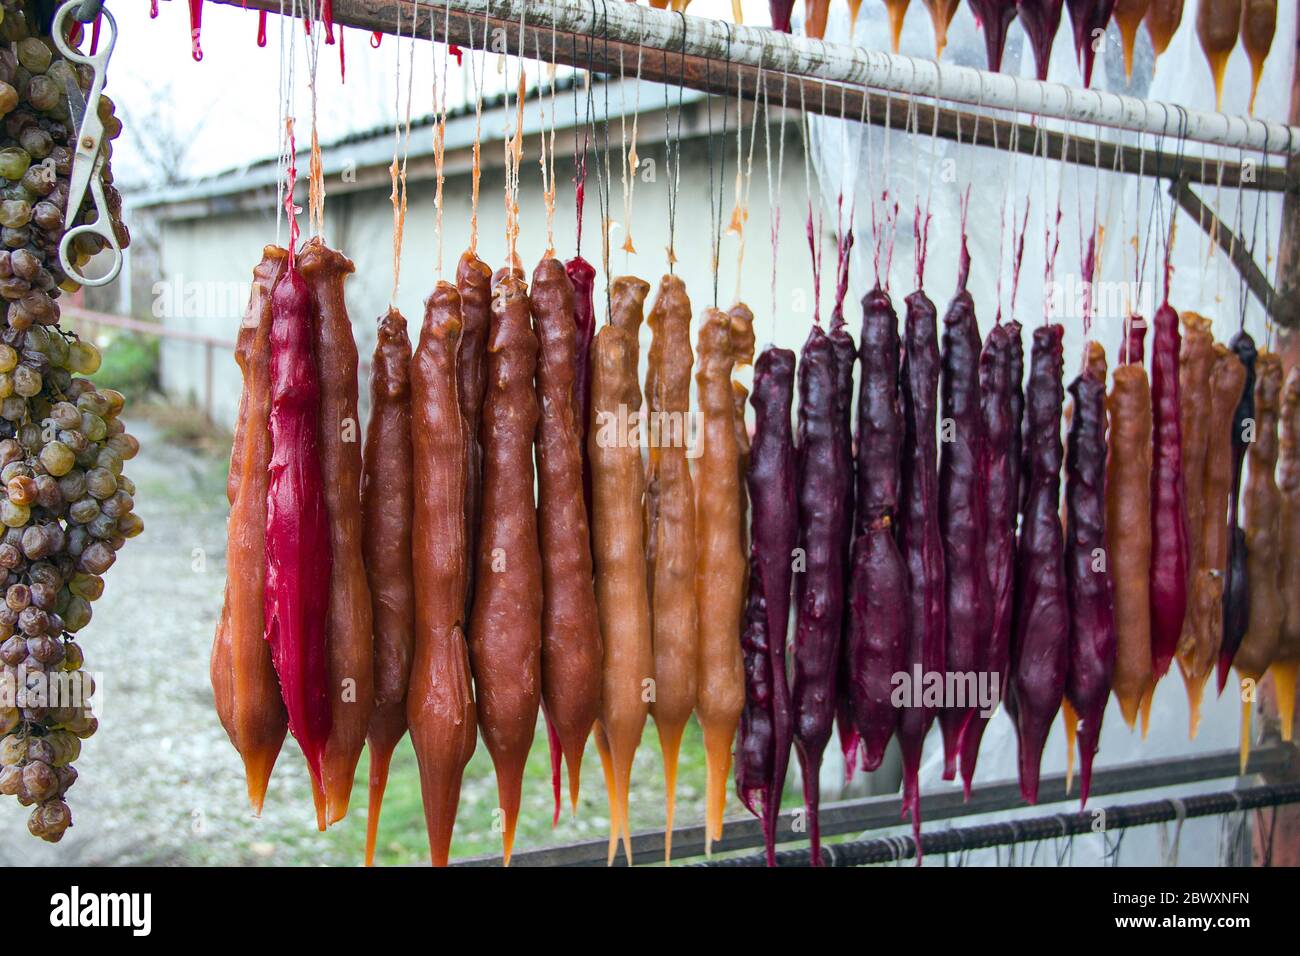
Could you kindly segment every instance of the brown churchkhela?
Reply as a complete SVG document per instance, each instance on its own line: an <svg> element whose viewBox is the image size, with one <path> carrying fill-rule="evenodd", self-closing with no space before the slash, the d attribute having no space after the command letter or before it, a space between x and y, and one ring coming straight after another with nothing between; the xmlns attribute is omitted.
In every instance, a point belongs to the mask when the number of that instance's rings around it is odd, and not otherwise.
<svg viewBox="0 0 1300 956"><path fill-rule="evenodd" d="M1256 96L1264 65L1275 35L1277 14L1277 0L1242 0L1240 30L1241 42L1251 64L1251 92L1249 100L1249 112L1253 114Z"/></svg>
<svg viewBox="0 0 1300 956"><path fill-rule="evenodd" d="M753 314L745 303L736 303L727 311L731 321L731 338L734 363L732 385L734 401L734 420L738 453L738 483L740 499L739 511L742 549L748 556L750 539L749 498L747 480L751 450L751 440L746 420L746 405L750 390L734 376L742 367L753 365L756 342L753 327ZM748 589L748 575L742 588Z"/></svg>
<svg viewBox="0 0 1300 956"><path fill-rule="evenodd" d="M1280 586L1283 603L1283 615L1278 652L1272 670L1276 686L1283 740L1291 741L1294 715L1297 670L1300 666L1300 366L1293 366L1286 377L1281 404L1281 436L1278 482L1281 499L1281 551Z"/></svg>
<svg viewBox="0 0 1300 956"><path fill-rule="evenodd" d="M446 866L464 770L476 746L477 720L465 630L464 607L470 555L463 516L466 505L466 477L473 446L458 395L458 352L461 346L461 298L452 284L440 281L426 302L424 322L410 371L413 474L412 571L415 584L415 642L406 705L412 743L419 763L421 788L432 863Z"/></svg>
<svg viewBox="0 0 1300 956"><path fill-rule="evenodd" d="M455 286L459 296L460 342L456 368L459 405L467 429L468 451L464 515L467 528L465 540L470 556L475 555L481 507L481 480L483 464L483 452L479 434L486 379L486 347L490 321L492 280L490 268L471 251L467 249L458 262ZM475 568L471 559L466 580L466 602L465 619L468 619L473 593Z"/></svg>
<svg viewBox="0 0 1300 956"><path fill-rule="evenodd" d="M655 678L645 555L642 537L644 478L639 445L619 436L620 409L640 404L631 327L640 326L640 316L622 315L599 330L592 344L592 399L588 446L592 472L594 550L596 597L604 646L599 732L603 734L608 755L603 754L610 807L611 843L608 857L612 863L617 835L621 834L629 864L631 857L627 812L631 767L649 709L645 681ZM612 312L641 311L648 283L622 276L611 286Z"/></svg>
<svg viewBox="0 0 1300 956"><path fill-rule="evenodd" d="M696 568L694 488L686 453L690 382L693 357L690 341L691 305L681 278L665 275L647 319L652 333L644 396L651 416L652 430L645 493L646 548L656 691L651 707L664 757L666 796L665 858L670 860L678 759L682 735L697 702L698 620L694 589Z"/></svg>
<svg viewBox="0 0 1300 956"><path fill-rule="evenodd" d="M1209 319L1188 311L1181 316L1184 327L1180 361L1180 393L1183 481L1187 515L1189 571L1187 611L1175 655L1187 690L1190 712L1190 735L1195 736L1204 684L1213 665L1217 641L1207 641L1222 625L1210 626L1203 612L1209 610L1217 578L1205 553L1205 531L1207 500L1207 473L1212 444L1227 445L1227 424L1221 432L1211 432L1212 416L1206 413L1212 406L1211 380L1216 360ZM1221 508L1218 520L1227 521Z"/></svg>
<svg viewBox="0 0 1300 956"><path fill-rule="evenodd" d="M371 406L363 459L362 496L362 547L371 595L374 636L374 683L375 703L367 733L370 756L369 791L365 861L372 865L380 813L392 752L407 730L406 698L414 640L414 589L411 563L412 467L409 370L412 359L406 319L393 307L379 321L370 382Z"/></svg>
<svg viewBox="0 0 1300 956"><path fill-rule="evenodd" d="M1112 377L1112 389L1108 397L1109 430L1106 487L1106 538L1113 588L1117 647L1112 686L1124 720L1132 729L1152 679L1150 623L1149 570L1151 551L1150 492L1152 415L1148 377L1140 363L1117 366Z"/></svg>
<svg viewBox="0 0 1300 956"><path fill-rule="evenodd" d="M480 728L496 769L499 802L504 815L503 858L509 864L520 801L524 767L533 738L540 699L540 672L542 593L533 474L533 441L539 415L533 383L539 345L531 327L529 301L523 281L508 273L494 289L487 353L486 385L479 436L483 451L482 498L474 595L469 635Z"/></svg>
<svg viewBox="0 0 1300 956"><path fill-rule="evenodd" d="M1125 71L1126 77L1131 79L1132 73L1134 49L1137 31L1148 11L1151 0L1116 0L1113 14L1113 18L1121 35Z"/></svg>
<svg viewBox="0 0 1300 956"><path fill-rule="evenodd" d="M695 587L697 607L708 612L699 617L699 654L697 715L703 732L707 764L706 805L706 847L721 836L733 744L744 699L744 678L739 636L746 562L741 548L739 474L731 381L734 358L730 317L725 313L713 308L705 311L698 337L696 381L701 419L701 453L697 461L696 501L697 569Z"/></svg>
<svg viewBox="0 0 1300 956"><path fill-rule="evenodd" d="M576 814L583 750L598 712L600 700L601 640L592 577L590 539L582 486L581 431L574 391L575 330L572 286L559 259L545 258L535 268L530 295L531 309L539 340L537 391L540 415L536 438L539 497L538 522L541 551L547 556L542 565L542 695L548 726L553 729L568 766L570 804ZM555 812L559 813L558 787Z"/></svg>
<svg viewBox="0 0 1300 956"><path fill-rule="evenodd" d="M1216 110L1222 108L1222 93L1223 81L1228 59L1237 42L1242 13L1242 0L1198 0L1196 27L1200 44L1210 68L1216 95Z"/></svg>
<svg viewBox="0 0 1300 956"><path fill-rule="evenodd" d="M1243 395L1248 372L1240 358L1226 346L1216 343L1214 347L1214 364L1210 378L1208 418L1209 439L1207 445L1203 486L1204 510L1201 543L1204 566L1193 583L1192 600L1194 619L1201 630L1196 638L1195 664L1203 685L1208 679L1218 658L1224 629L1224 596L1229 553L1229 526L1227 518L1233 485L1233 450L1231 438L1236 411Z"/></svg>
<svg viewBox="0 0 1300 956"><path fill-rule="evenodd" d="M1278 425L1283 378L1280 356L1261 349L1256 361L1255 410L1255 435L1247 450L1248 471L1243 490L1248 577L1250 583L1248 628L1232 662L1242 684L1241 770L1244 774L1251 742L1250 720L1255 698L1254 690L1277 654L1284 612L1280 575L1281 513L1282 499L1275 476L1279 453Z"/></svg>
<svg viewBox="0 0 1300 956"><path fill-rule="evenodd" d="M1178 28L1183 14L1184 0L1150 0L1145 17L1145 23L1155 56L1160 56L1164 53Z"/></svg>
<svg viewBox="0 0 1300 956"><path fill-rule="evenodd" d="M321 383L319 438L322 476L329 516L333 566L330 583L327 635L332 725L323 758L323 795L318 795L318 818L322 826L339 821L347 812L356 765L364 743L373 703L373 647L371 603L361 547L360 479L361 475L361 441L357 404L358 356L344 300L343 280L355 270L351 261L316 237L305 243L296 261L310 294L316 359Z"/></svg>
<svg viewBox="0 0 1300 956"><path fill-rule="evenodd" d="M260 813L270 775L287 731L287 718L264 630L263 595L268 466L271 457L269 340L272 290L288 265L288 253L282 248L268 244L254 273L249 302L237 338L235 357L244 376L226 492L231 506L227 530L227 579L224 603L211 656L211 675L218 714L231 741L243 759L249 798L255 813Z"/></svg>

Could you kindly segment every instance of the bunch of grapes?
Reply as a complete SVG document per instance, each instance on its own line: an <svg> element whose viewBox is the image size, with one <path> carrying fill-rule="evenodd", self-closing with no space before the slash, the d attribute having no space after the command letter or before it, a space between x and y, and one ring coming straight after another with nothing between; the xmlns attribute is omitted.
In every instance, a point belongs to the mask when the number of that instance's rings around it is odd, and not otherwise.
<svg viewBox="0 0 1300 956"><path fill-rule="evenodd" d="M121 469L140 449L120 419L124 397L111 389L98 390L86 377L100 368L99 350L59 327L58 294L78 288L61 269L58 258L74 146L66 84L89 88L90 74L62 58L35 18L35 7L23 0L0 0L0 433L0 792L31 808L28 831L49 842L59 841L73 820L64 796L78 776L72 764L98 725L88 701L95 690L74 635L90 622L92 604L103 592L105 575L126 540L141 533L144 524L134 512L134 485ZM105 168L107 214L123 248L130 239L120 221L120 199ZM70 256L79 268L102 248L102 239L82 234ZM108 140L121 133L110 101L103 97L99 104ZM94 220L93 208L81 212L77 221Z"/></svg>

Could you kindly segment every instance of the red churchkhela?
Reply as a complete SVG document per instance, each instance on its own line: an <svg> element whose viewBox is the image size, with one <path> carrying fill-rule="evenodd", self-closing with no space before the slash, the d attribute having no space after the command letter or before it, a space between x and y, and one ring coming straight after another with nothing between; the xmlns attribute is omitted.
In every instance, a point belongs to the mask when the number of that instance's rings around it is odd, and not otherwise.
<svg viewBox="0 0 1300 956"><path fill-rule="evenodd" d="M1017 0L1017 7L1019 16L1034 52L1037 76L1038 80L1046 80L1048 72L1051 51L1054 39L1061 23L1063 0Z"/></svg>
<svg viewBox="0 0 1300 956"><path fill-rule="evenodd" d="M1151 489L1152 527L1152 554L1150 573L1151 626L1153 679L1158 682L1169 670L1181 634L1186 609L1189 549L1182 463L1181 412L1179 385L1181 338L1178 313L1165 301L1155 313L1151 371L1153 434Z"/></svg>
<svg viewBox="0 0 1300 956"><path fill-rule="evenodd" d="M327 692L326 625L332 557L328 517L317 441L320 386L313 351L308 289L290 260L290 267L274 290L270 338L272 402L270 416L272 450L267 504L265 610L266 632L291 729L319 786L321 779L321 760L331 727L331 712Z"/></svg>
<svg viewBox="0 0 1300 956"><path fill-rule="evenodd" d="M995 72L1000 71L1008 30L1017 15L1017 7L1016 0L968 0L973 13L984 34L988 69Z"/></svg>

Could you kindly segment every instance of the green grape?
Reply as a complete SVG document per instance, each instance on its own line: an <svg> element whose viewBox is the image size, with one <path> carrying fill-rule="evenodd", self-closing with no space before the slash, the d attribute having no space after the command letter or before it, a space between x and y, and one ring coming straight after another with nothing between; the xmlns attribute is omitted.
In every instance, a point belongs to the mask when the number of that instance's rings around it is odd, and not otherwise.
<svg viewBox="0 0 1300 956"><path fill-rule="evenodd" d="M90 621L92 615L91 604L82 597L73 596L68 602L66 610L62 612L64 626L67 631L75 633L85 627Z"/></svg>
<svg viewBox="0 0 1300 956"><path fill-rule="evenodd" d="M39 372L25 365L21 365L11 373L13 378L13 391L26 398L32 398L40 392L43 385L42 377Z"/></svg>
<svg viewBox="0 0 1300 956"><path fill-rule="evenodd" d="M32 157L24 150L17 147L0 148L0 176L6 179L16 181L20 179L30 165Z"/></svg>
<svg viewBox="0 0 1300 956"><path fill-rule="evenodd" d="M0 522L10 528L20 528L27 524L30 519L30 508L25 505L19 505L5 498L0 500Z"/></svg>
<svg viewBox="0 0 1300 956"><path fill-rule="evenodd" d="M117 490L117 483L116 478L112 472L102 467L96 467L89 470L86 475L87 492L95 499L103 500L111 497Z"/></svg>
<svg viewBox="0 0 1300 956"><path fill-rule="evenodd" d="M132 511L120 517L117 521L119 533L127 539L134 538L143 532L144 528L144 523L140 516Z"/></svg>
<svg viewBox="0 0 1300 956"><path fill-rule="evenodd" d="M80 412L74 403L61 401L54 404L51 408L50 416L60 429L76 429L80 427L81 419Z"/></svg>
<svg viewBox="0 0 1300 956"><path fill-rule="evenodd" d="M92 536L101 540L111 539L118 531L117 520L102 511L90 522L86 526ZM39 557L44 555L36 555Z"/></svg>
<svg viewBox="0 0 1300 956"><path fill-rule="evenodd" d="M104 420L96 415L83 412L81 420L81 430L88 440L95 442L104 440L107 434Z"/></svg>
<svg viewBox="0 0 1300 956"><path fill-rule="evenodd" d="M66 501L73 502L85 497L87 492L85 474L82 470L74 468L59 479L59 489L61 497Z"/></svg>
<svg viewBox="0 0 1300 956"><path fill-rule="evenodd" d="M6 344L0 344L0 372L10 372L15 368L18 362L18 354L14 348Z"/></svg>
<svg viewBox="0 0 1300 956"><path fill-rule="evenodd" d="M67 475L75 465L75 453L63 443L56 440L48 443L40 450L39 457L48 474L57 478Z"/></svg>
<svg viewBox="0 0 1300 956"><path fill-rule="evenodd" d="M60 334L50 335L49 344L45 351L50 363L54 368L60 368L66 363L69 347L66 339Z"/></svg>
<svg viewBox="0 0 1300 956"><path fill-rule="evenodd" d="M139 451L139 442L135 437L127 433L109 437L106 441L106 447L113 450L121 460L125 461L133 459Z"/></svg>
<svg viewBox="0 0 1300 956"><path fill-rule="evenodd" d="M0 416L9 421L16 422L21 421L26 414L26 402L22 397L15 395L9 395L0 402Z"/></svg>
<svg viewBox="0 0 1300 956"><path fill-rule="evenodd" d="M53 58L49 47L40 39L36 37L31 37L18 41L15 50L19 63L33 74L44 74L49 68Z"/></svg>
<svg viewBox="0 0 1300 956"><path fill-rule="evenodd" d="M107 445L100 449L97 456L97 467L103 468L113 474L115 477L121 473L123 465L123 461L119 453L111 446Z"/></svg>
<svg viewBox="0 0 1300 956"><path fill-rule="evenodd" d="M102 419L109 415L110 403L108 399L96 391L86 391L79 396L76 403L79 410L84 414L89 414Z"/></svg>
<svg viewBox="0 0 1300 956"><path fill-rule="evenodd" d="M15 386L14 377L12 372L4 372L0 374L0 399L6 399L13 395L15 390Z"/></svg>
<svg viewBox="0 0 1300 956"><path fill-rule="evenodd" d="M37 451L44 443L44 436L41 428L34 423L29 422L18 429L17 438L21 446L28 451Z"/></svg>
<svg viewBox="0 0 1300 956"><path fill-rule="evenodd" d="M101 389L99 394L107 400L109 406L107 414L110 416L117 416L123 411L125 403L125 396L119 391L112 389Z"/></svg>
<svg viewBox="0 0 1300 956"><path fill-rule="evenodd" d="M135 483L124 474L118 477L118 484L120 489L133 496L137 493Z"/></svg>
<svg viewBox="0 0 1300 956"><path fill-rule="evenodd" d="M102 595L104 588L104 579L96 575L78 572L72 576L68 586L72 594L84 598L89 601L95 601Z"/></svg>
<svg viewBox="0 0 1300 956"><path fill-rule="evenodd" d="M99 350L92 344L79 339L69 344L69 352L66 367L72 372L83 375L91 375L98 371L101 363L101 356ZM4 151L0 150L0 174L3 174L3 155Z"/></svg>
<svg viewBox="0 0 1300 956"><path fill-rule="evenodd" d="M69 519L78 524L87 524L100 514L98 502L92 497L85 497L73 502L69 509Z"/></svg>
<svg viewBox="0 0 1300 956"><path fill-rule="evenodd" d="M26 226L31 221L32 213L32 207L30 203L24 200L2 200L0 204L0 225L16 229Z"/></svg>

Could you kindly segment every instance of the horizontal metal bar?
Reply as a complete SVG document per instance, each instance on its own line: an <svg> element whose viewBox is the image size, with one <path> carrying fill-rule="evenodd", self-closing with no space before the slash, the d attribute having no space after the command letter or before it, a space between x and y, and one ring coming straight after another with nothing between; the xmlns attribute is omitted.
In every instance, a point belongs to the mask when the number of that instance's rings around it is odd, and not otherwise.
<svg viewBox="0 0 1300 956"><path fill-rule="evenodd" d="M1239 752L1233 750L1188 757L1161 759L1093 769L1091 796L1097 797L1238 776ZM921 818L927 823L979 814L1024 808L1018 780L1006 780L976 787L968 801L957 788L921 796ZM823 837L883 829L900 825L903 810L900 798L894 794L822 805L819 815L820 830ZM604 866L607 858L607 841L599 839L535 850L515 850L511 866ZM720 853L762 846L763 839L759 822L751 816L727 820L721 839L713 842L713 851ZM1296 765L1296 747L1279 743L1258 748L1251 753L1247 774L1284 774ZM635 863L656 863L664 858L664 835L662 829L633 833L630 841ZM673 859L684 860L705 853L704 826L689 826L673 830ZM1040 803L1049 804L1073 799L1066 791L1064 774L1044 777L1040 786ZM807 836L794 830L795 808L781 814L777 829L779 844L804 840ZM499 854L458 860L456 865L471 866L501 865ZM615 865L625 863L621 850Z"/></svg>
<svg viewBox="0 0 1300 956"><path fill-rule="evenodd" d="M1265 152L1300 152L1300 129L1265 120L1189 109L1180 106L1091 89L1082 89L891 53L784 34L775 31L675 13L613 0L352 0L334 0L334 18L395 22L397 4L442 16L452 12L517 22L566 34L696 55L713 60L892 92L1014 111L1062 120L1106 126L1148 135ZM248 5L270 10L269 0L250 0Z"/></svg>
<svg viewBox="0 0 1300 956"><path fill-rule="evenodd" d="M1205 817L1300 803L1300 783L1256 786L1258 787L1102 808L1105 833L1168 821ZM921 835L922 856L931 856L1095 833L1098 822L1097 809L1066 814L1043 815L964 828L950 828ZM915 858L917 849L911 836L848 842L822 847L822 865L839 867L881 864ZM694 863L700 867L759 867L767 865L764 853ZM776 856L777 866L808 866L812 862L810 849L779 852Z"/></svg>
<svg viewBox="0 0 1300 956"><path fill-rule="evenodd" d="M714 94L753 97L761 80L771 109L784 101L807 112L834 117L865 118L869 123L902 131L912 128L949 140L1031 154L1078 165L1168 179L1183 178L1192 183L1266 191L1283 191L1291 181L1283 164L1255 164L1244 177L1240 162L1185 154L1183 150L1129 145L1064 133L1041 125L1011 121L980 110L973 111L902 97L854 85L838 84L735 63L720 63L707 57L666 49L647 49L605 37L552 37L550 30L525 20L523 52L563 65L612 75L630 74L639 67L643 79ZM371 0L363 5L354 0L338 0L334 8L334 22L361 30L396 34L400 11L402 36L432 37L469 48L481 48L487 35L497 47L512 51L520 50L520 22L419 3L414 26L411 22L412 0ZM280 0L215 0L276 12Z"/></svg>

